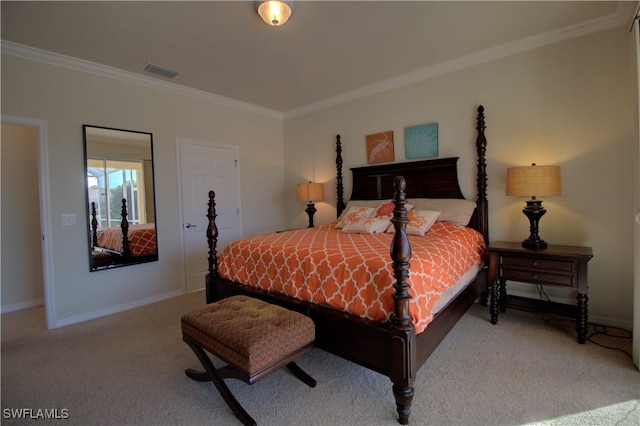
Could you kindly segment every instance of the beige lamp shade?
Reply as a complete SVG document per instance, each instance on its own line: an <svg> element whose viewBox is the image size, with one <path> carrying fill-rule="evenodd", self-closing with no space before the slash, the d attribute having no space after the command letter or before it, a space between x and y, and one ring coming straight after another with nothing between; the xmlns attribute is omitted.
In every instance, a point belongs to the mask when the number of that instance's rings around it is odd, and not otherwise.
<svg viewBox="0 0 640 426"><path fill-rule="evenodd" d="M254 5L258 13L265 23L274 26L279 26L285 24L291 15L294 8L294 1L283 1L271 0L269 1L254 1Z"/></svg>
<svg viewBox="0 0 640 426"><path fill-rule="evenodd" d="M530 166L516 167L508 168L506 180L506 195L521 196L530 196L533 198L540 196L557 196L561 195L561 172L559 166L539 166L534 163Z"/></svg>
<svg viewBox="0 0 640 426"><path fill-rule="evenodd" d="M324 201L324 187L322 183L316 183L308 182L310 183L297 184L297 197L298 201L305 201L309 202L316 201Z"/></svg>

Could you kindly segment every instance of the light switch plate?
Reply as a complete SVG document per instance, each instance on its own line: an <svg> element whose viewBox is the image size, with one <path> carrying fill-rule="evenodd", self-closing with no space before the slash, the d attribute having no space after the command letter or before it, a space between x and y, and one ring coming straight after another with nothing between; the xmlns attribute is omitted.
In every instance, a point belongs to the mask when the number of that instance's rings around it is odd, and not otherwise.
<svg viewBox="0 0 640 426"><path fill-rule="evenodd" d="M76 215L74 214L62 214L62 225L65 226L71 226L76 224Z"/></svg>

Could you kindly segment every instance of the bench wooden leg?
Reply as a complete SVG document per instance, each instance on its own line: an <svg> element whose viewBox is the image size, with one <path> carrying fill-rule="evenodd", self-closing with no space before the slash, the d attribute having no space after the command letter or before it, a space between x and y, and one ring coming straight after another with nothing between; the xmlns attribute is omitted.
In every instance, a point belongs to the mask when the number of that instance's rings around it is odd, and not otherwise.
<svg viewBox="0 0 640 426"><path fill-rule="evenodd" d="M285 366L295 375L295 376L306 384L311 387L316 387L317 382L312 377L299 367L296 363L292 361Z"/></svg>
<svg viewBox="0 0 640 426"><path fill-rule="evenodd" d="M239 420L246 426L256 426L255 420L247 413L234 396L223 380L218 374L215 367L208 356L201 347L190 338L183 336L183 340L189 345L199 359L206 372L201 372L191 369L185 370L186 375L190 378L197 381L204 382L212 381L220 394Z"/></svg>

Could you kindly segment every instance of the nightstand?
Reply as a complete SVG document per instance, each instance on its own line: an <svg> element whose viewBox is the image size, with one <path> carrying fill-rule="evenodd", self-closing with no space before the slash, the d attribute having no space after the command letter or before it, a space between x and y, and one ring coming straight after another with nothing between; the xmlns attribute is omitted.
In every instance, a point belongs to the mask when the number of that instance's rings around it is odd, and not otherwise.
<svg viewBox="0 0 640 426"><path fill-rule="evenodd" d="M586 340L588 317L588 278L587 265L589 260L593 257L592 248L588 247L556 245L550 245L545 249L538 250L523 248L520 242L510 242L498 241L490 244L489 278L491 299L490 304L491 324L497 324L499 311L506 312L508 298L506 290L506 281L508 280L539 285L547 285L565 287L571 287L577 289L577 306L569 307L574 309L562 309L569 306L551 302L530 300L519 307L549 310L557 314L574 316L576 320L577 342L583 344Z"/></svg>

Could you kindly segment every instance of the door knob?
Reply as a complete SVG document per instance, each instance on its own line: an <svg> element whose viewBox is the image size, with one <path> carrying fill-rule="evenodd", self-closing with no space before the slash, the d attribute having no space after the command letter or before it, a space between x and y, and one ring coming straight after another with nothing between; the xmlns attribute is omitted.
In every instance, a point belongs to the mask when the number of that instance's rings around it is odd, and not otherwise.
<svg viewBox="0 0 640 426"><path fill-rule="evenodd" d="M185 225L185 228L189 228L188 229L193 227L197 227L197 225L194 225L189 223Z"/></svg>

